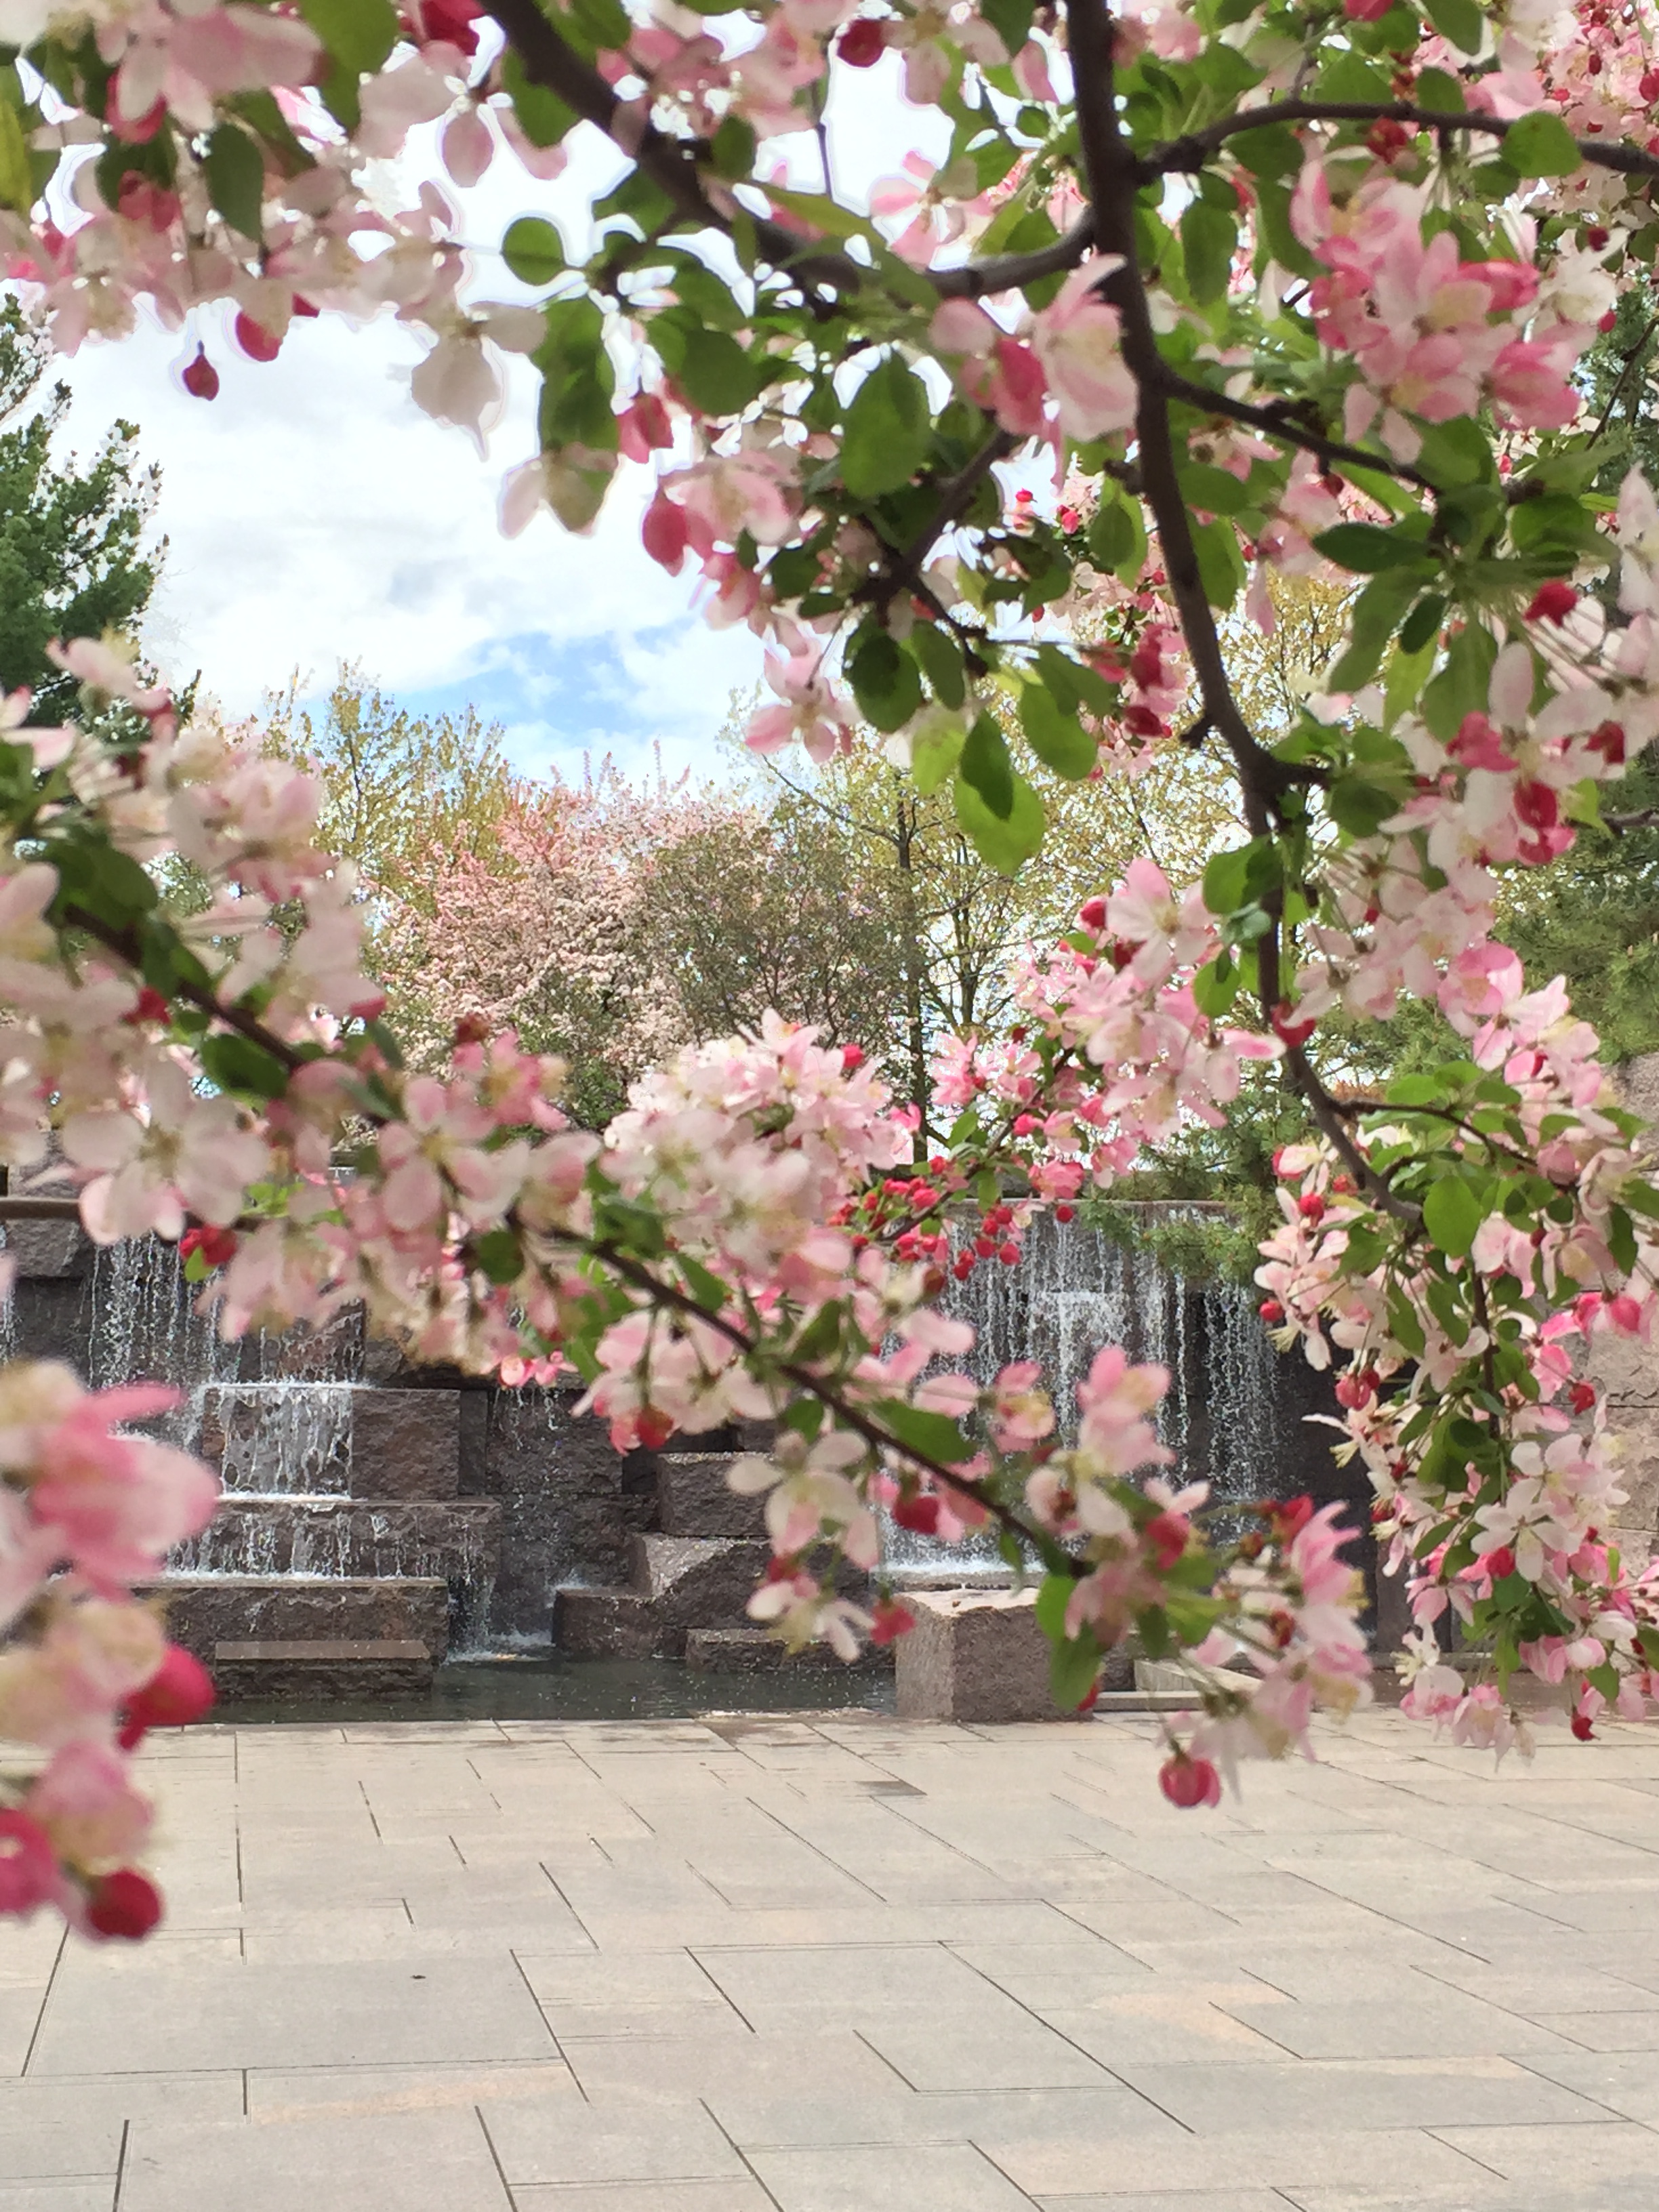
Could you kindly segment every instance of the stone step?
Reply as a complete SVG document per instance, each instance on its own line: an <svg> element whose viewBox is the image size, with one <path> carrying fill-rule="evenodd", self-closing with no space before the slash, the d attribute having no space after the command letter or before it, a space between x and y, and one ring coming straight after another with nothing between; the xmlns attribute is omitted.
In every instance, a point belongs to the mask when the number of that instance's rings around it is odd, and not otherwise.
<svg viewBox="0 0 1659 2212"><path fill-rule="evenodd" d="M732 1538L696 1538L654 1534L634 1534L629 1540L629 1586L647 1598L660 1621L683 1632L693 1626L738 1626L744 1624L744 1607L772 1556L769 1544Z"/></svg>
<svg viewBox="0 0 1659 2212"><path fill-rule="evenodd" d="M642 1658L654 1656L675 1656L672 1632L657 1620L650 1600L634 1589L563 1587L555 1592L552 1620L552 1639L556 1650L563 1656L575 1657ZM665 1653L659 1655L659 1639L665 1634L671 1638Z"/></svg>
<svg viewBox="0 0 1659 2212"><path fill-rule="evenodd" d="M687 1632L684 1655L689 1667L699 1671L745 1674L782 1673L800 1669L817 1673L847 1671L845 1664L820 1640L792 1655L780 1638L762 1629L694 1628ZM860 1670L891 1671L895 1662L893 1648L868 1647L854 1664Z"/></svg>
<svg viewBox="0 0 1659 2212"><path fill-rule="evenodd" d="M165 1601L170 1636L205 1662L219 1642L348 1639L352 1641L401 1640L417 1642L434 1662L445 1656L449 1634L449 1590L440 1577L211 1577L168 1576L144 1587L143 1593Z"/></svg>
<svg viewBox="0 0 1659 2212"><path fill-rule="evenodd" d="M458 1492L461 1453L461 1395L458 1390L369 1388L349 1382L290 1380L210 1385L202 1391L199 1452L221 1469L228 1493L339 1494L360 1499L404 1503L452 1500Z"/></svg>
<svg viewBox="0 0 1659 2212"><path fill-rule="evenodd" d="M493 1578L499 1550L500 1504L489 1499L383 1504L333 1496L264 1497L227 1496L207 1531L177 1550L169 1565L179 1575L381 1577L400 1579L433 1577L477 1589Z"/></svg>
<svg viewBox="0 0 1659 2212"><path fill-rule="evenodd" d="M222 1699L372 1697L423 1692L431 1687L434 1662L422 1644L414 1639L312 1638L228 1641L216 1644L210 1666Z"/></svg>
<svg viewBox="0 0 1659 2212"><path fill-rule="evenodd" d="M681 1537L764 1539L764 1496L742 1495L729 1489L725 1476L736 1455L727 1452L659 1452L656 1456L657 1523L662 1534Z"/></svg>

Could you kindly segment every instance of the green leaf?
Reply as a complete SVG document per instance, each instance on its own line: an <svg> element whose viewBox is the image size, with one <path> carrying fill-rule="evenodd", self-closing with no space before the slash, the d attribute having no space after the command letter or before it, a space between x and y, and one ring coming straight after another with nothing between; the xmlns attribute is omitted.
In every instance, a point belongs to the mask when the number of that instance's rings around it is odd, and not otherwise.
<svg viewBox="0 0 1659 2212"><path fill-rule="evenodd" d="M924 715L911 733L911 781L922 796L931 795L954 775L967 735L960 721L947 721L943 718Z"/></svg>
<svg viewBox="0 0 1659 2212"><path fill-rule="evenodd" d="M1271 838L1253 839L1247 846L1213 855L1204 870L1201 886L1205 904L1213 915L1224 918L1259 902L1280 880L1281 870L1279 853Z"/></svg>
<svg viewBox="0 0 1659 2212"><path fill-rule="evenodd" d="M1485 20L1482 10L1471 0L1423 0L1424 10L1437 29L1467 53L1474 54L1481 46Z"/></svg>
<svg viewBox="0 0 1659 2212"><path fill-rule="evenodd" d="M1464 416L1443 423L1422 426L1422 442L1415 465L1441 489L1457 489L1483 483L1494 487L1499 482L1496 464L1488 439L1474 420Z"/></svg>
<svg viewBox="0 0 1659 2212"><path fill-rule="evenodd" d="M1224 298L1238 240L1236 217L1197 198L1189 203L1181 217L1180 231L1188 289L1194 302L1206 306Z"/></svg>
<svg viewBox="0 0 1659 2212"><path fill-rule="evenodd" d="M1038 759L1057 775L1073 781L1085 779L1099 760L1097 742L1073 714L1065 714L1042 684L1027 684L1019 699L1019 716L1024 733Z"/></svg>
<svg viewBox="0 0 1659 2212"><path fill-rule="evenodd" d="M689 328L675 379L696 406L708 416L724 416L739 413L757 395L758 372L741 346L728 334L699 325Z"/></svg>
<svg viewBox="0 0 1659 2212"><path fill-rule="evenodd" d="M1221 516L1234 516L1252 502L1246 484L1228 471L1216 466L1182 459L1178 465L1180 487L1188 507Z"/></svg>
<svg viewBox="0 0 1659 2212"><path fill-rule="evenodd" d="M945 707L953 710L962 708L966 700L966 683L961 648L951 633L940 625L918 618L907 642L920 663L936 698Z"/></svg>
<svg viewBox="0 0 1659 2212"><path fill-rule="evenodd" d="M1442 1176L1431 1186L1424 1199L1424 1224L1428 1235L1437 1249L1453 1258L1468 1255L1487 1212L1468 1182L1459 1174Z"/></svg>
<svg viewBox="0 0 1659 2212"><path fill-rule="evenodd" d="M36 197L27 145L17 112L9 101L0 98L0 201L27 218Z"/></svg>
<svg viewBox="0 0 1659 2212"><path fill-rule="evenodd" d="M1516 118L1501 141L1503 159L1522 176L1542 178L1571 175L1583 166L1583 158L1571 132L1558 115L1540 108Z"/></svg>
<svg viewBox="0 0 1659 2212"><path fill-rule="evenodd" d="M1276 180L1299 173L1304 155L1301 143L1288 125L1278 125L1237 132L1229 141L1230 149L1249 173L1258 179Z"/></svg>
<svg viewBox="0 0 1659 2212"><path fill-rule="evenodd" d="M1037 1624L1042 1633L1056 1644L1065 1641L1065 1619L1071 1596L1077 1585L1077 1578L1070 1574L1054 1573L1046 1577L1039 1587L1035 1609Z"/></svg>
<svg viewBox="0 0 1659 2212"><path fill-rule="evenodd" d="M1102 1654L1092 1634L1086 1627L1076 1639L1057 1644L1052 1655L1050 1667L1050 1688L1055 1704L1061 1711L1077 1711L1093 1688L1098 1675Z"/></svg>
<svg viewBox="0 0 1659 2212"><path fill-rule="evenodd" d="M288 1075L281 1062L254 1041L234 1032L210 1035L201 1044L197 1055L204 1073L221 1091L242 1093L268 1100L281 1097L287 1088Z"/></svg>
<svg viewBox="0 0 1659 2212"><path fill-rule="evenodd" d="M1351 836L1362 839L1374 836L1384 822L1398 812L1403 802L1403 795L1357 776L1344 776L1333 782L1327 794L1327 808L1333 819Z"/></svg>
<svg viewBox="0 0 1659 2212"><path fill-rule="evenodd" d="M1430 594L1419 600L1409 614L1400 632L1400 650L1407 654L1414 654L1437 638L1448 606L1448 600L1442 595Z"/></svg>
<svg viewBox="0 0 1659 2212"><path fill-rule="evenodd" d="M215 206L228 222L246 238L255 242L262 239L264 166L261 151L249 134L234 124L223 123L215 129L210 140L205 165L208 185Z"/></svg>
<svg viewBox="0 0 1659 2212"><path fill-rule="evenodd" d="M510 273L522 283L537 289L552 283L564 270L567 265L561 234L550 222L538 216L523 216L510 224L501 240L502 257Z"/></svg>
<svg viewBox="0 0 1659 2212"><path fill-rule="evenodd" d="M399 35L398 15L390 0L300 0L301 13L333 59L349 72L358 75L374 72L386 61Z"/></svg>
<svg viewBox="0 0 1659 2212"><path fill-rule="evenodd" d="M872 499L908 485L927 457L933 440L927 389L896 352L884 358L859 387L847 411L840 461L842 481L854 499Z"/></svg>
<svg viewBox="0 0 1659 2212"><path fill-rule="evenodd" d="M946 1466L957 1465L973 1456L974 1449L956 1422L945 1416L918 1408L902 1400L877 1401L871 1409L874 1417L900 1444L908 1446L928 1459Z"/></svg>
<svg viewBox="0 0 1659 2212"><path fill-rule="evenodd" d="M744 181L752 174L757 142L754 128L743 117L729 112L717 128L709 144L714 173L729 181Z"/></svg>
<svg viewBox="0 0 1659 2212"><path fill-rule="evenodd" d="M1236 1000L1243 981L1243 969L1224 950L1195 974L1191 986L1193 999L1200 1012L1212 1020L1225 1015Z"/></svg>
<svg viewBox="0 0 1659 2212"><path fill-rule="evenodd" d="M957 772L959 778L973 788L991 814L1006 823L1012 811L1014 773L1006 739L994 716L981 714L969 731L961 755Z"/></svg>
<svg viewBox="0 0 1659 2212"><path fill-rule="evenodd" d="M495 1229L473 1240L471 1249L477 1266L491 1283L502 1287L516 1281L523 1268L523 1255L516 1235L505 1227Z"/></svg>
<svg viewBox="0 0 1659 2212"><path fill-rule="evenodd" d="M579 119L575 110L554 93L530 80L514 48L509 44L501 56L501 83L509 94L519 122L532 144L544 148L560 144ZM337 4L351 6L355 0L337 0Z"/></svg>
<svg viewBox="0 0 1659 2212"><path fill-rule="evenodd" d="M958 775L953 787L957 820L982 859L999 872L1012 878L1041 846L1046 828L1046 816L1036 794L1024 780L1015 774L1012 809L1005 819L994 814L972 785Z"/></svg>
<svg viewBox="0 0 1659 2212"><path fill-rule="evenodd" d="M1329 675L1329 689L1351 693L1360 689L1375 673L1392 633L1418 595L1420 582L1417 575L1403 569L1380 573L1363 589L1349 616L1349 646Z"/></svg>
<svg viewBox="0 0 1659 2212"><path fill-rule="evenodd" d="M1212 606L1222 611L1231 607L1247 579L1235 525L1224 518L1218 518L1206 524L1194 523L1191 531L1206 597Z"/></svg>
<svg viewBox="0 0 1659 2212"><path fill-rule="evenodd" d="M1419 71L1413 96L1414 104L1431 112L1443 113L1464 112L1466 106L1462 85L1457 77L1442 70L1429 68Z"/></svg>
<svg viewBox="0 0 1659 2212"><path fill-rule="evenodd" d="M1341 523L1324 532L1312 541L1315 549L1332 562L1355 573L1371 574L1405 565L1421 565L1427 556L1424 541L1397 528L1385 528L1364 523Z"/></svg>
<svg viewBox="0 0 1659 2212"><path fill-rule="evenodd" d="M886 734L899 728L920 710L922 702L921 675L915 659L885 630L872 629L848 659L848 672L860 712L878 730Z"/></svg>

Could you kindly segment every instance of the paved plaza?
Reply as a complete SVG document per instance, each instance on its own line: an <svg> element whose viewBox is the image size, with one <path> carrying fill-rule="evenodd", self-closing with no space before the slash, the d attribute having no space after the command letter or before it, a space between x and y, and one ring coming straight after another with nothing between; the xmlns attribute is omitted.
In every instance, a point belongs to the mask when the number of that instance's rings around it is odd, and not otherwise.
<svg viewBox="0 0 1659 2212"><path fill-rule="evenodd" d="M170 1922L148 1945L92 1950L41 1922L0 1934L0 2212L1653 2212L1659 2204L1659 1730L1616 1728L1587 1747L1557 1735L1530 1769L1449 1750L1393 1713L1322 1739L1322 1763L1250 1772L1242 1807L1178 1814L1158 1798L1148 1719L977 1730L860 1715L671 1723L205 1729L161 1741L150 1764L164 1806Z"/></svg>

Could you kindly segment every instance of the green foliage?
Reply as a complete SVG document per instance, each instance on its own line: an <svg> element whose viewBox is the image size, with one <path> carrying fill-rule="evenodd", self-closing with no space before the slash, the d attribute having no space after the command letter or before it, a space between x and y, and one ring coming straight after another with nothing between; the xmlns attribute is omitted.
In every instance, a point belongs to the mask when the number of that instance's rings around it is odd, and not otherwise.
<svg viewBox="0 0 1659 2212"><path fill-rule="evenodd" d="M46 349L15 301L0 307L0 684L7 692L23 685L35 694L29 720L40 726L57 722L74 708L77 686L47 659L46 647L53 639L131 631L149 604L165 546L148 550L144 544L159 490L159 472L137 460L136 426L117 422L88 465L53 453L69 405L68 388L58 386L30 413L23 414L45 375Z"/></svg>

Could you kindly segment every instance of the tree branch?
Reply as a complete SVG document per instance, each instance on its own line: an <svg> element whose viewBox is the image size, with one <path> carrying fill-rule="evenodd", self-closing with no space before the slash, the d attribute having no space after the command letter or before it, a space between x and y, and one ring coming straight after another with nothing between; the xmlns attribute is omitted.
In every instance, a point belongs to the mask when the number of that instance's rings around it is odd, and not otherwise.
<svg viewBox="0 0 1659 2212"><path fill-rule="evenodd" d="M1503 138L1518 120L1468 110L1431 111L1405 101L1376 103L1327 101L1293 96L1231 115L1154 150L1135 164L1139 179L1148 181L1167 174L1196 173L1227 140L1240 134L1283 123L1393 121L1443 132L1471 131ZM1581 158L1587 163L1626 174L1659 179L1659 157L1624 142L1607 143L1589 139L1576 141Z"/></svg>
<svg viewBox="0 0 1659 2212"><path fill-rule="evenodd" d="M1386 453L1374 453L1324 436L1283 411L1282 404L1260 405L1239 400L1184 376L1165 365L1159 371L1164 389L1170 398L1205 411L1222 415L1260 430L1263 434L1304 450L1323 461L1327 467L1364 468L1403 480L1432 493L1437 489L1430 479L1408 465L1399 462Z"/></svg>
<svg viewBox="0 0 1659 2212"><path fill-rule="evenodd" d="M1122 354L1139 389L1135 432L1143 493L1152 511L1170 586L1194 666L1206 719L1225 743L1238 770L1252 836L1267 836L1283 795L1300 779L1255 739L1233 696L1212 609L1204 589L1185 495L1179 483L1169 411L1168 373L1158 347L1139 264L1135 224L1138 177L1134 155L1119 131L1113 69L1113 23L1103 0L1067 0L1080 138L1097 245L1121 262L1100 288L1122 316Z"/></svg>
<svg viewBox="0 0 1659 2212"><path fill-rule="evenodd" d="M276 1060L291 1074L307 1063L307 1057L250 1014L220 1002L213 993L179 981L173 985L173 994L254 1042ZM78 906L70 904L63 910L65 923L87 933L137 973L142 973L143 951L133 931L114 929Z"/></svg>

